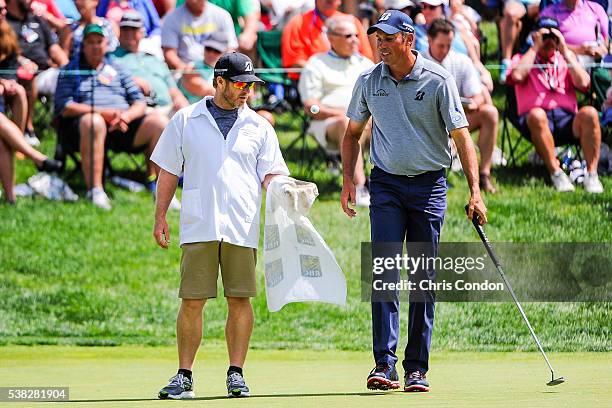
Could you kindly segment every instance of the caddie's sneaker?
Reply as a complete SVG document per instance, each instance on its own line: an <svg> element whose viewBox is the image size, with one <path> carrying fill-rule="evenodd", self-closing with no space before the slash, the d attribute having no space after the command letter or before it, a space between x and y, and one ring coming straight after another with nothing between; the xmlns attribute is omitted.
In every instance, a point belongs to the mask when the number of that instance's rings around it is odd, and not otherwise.
<svg viewBox="0 0 612 408"><path fill-rule="evenodd" d="M554 187L558 192L571 192L575 190L575 188L573 184L567 175L560 169L550 176Z"/></svg>
<svg viewBox="0 0 612 408"><path fill-rule="evenodd" d="M242 375L232 370L227 377L226 383L228 392L227 397L250 397L250 391Z"/></svg>
<svg viewBox="0 0 612 408"><path fill-rule="evenodd" d="M417 370L413 372L406 374L405 378L405 382L404 391L407 392L427 392L430 390L430 386L427 380L425 374Z"/></svg>
<svg viewBox="0 0 612 408"><path fill-rule="evenodd" d="M371 371L367 379L367 388L373 390L383 390L396 389L400 388L399 378L395 367L385 363L379 363Z"/></svg>
<svg viewBox="0 0 612 408"><path fill-rule="evenodd" d="M169 384L160 390L158 394L158 399L190 399L195 398L195 394L193 390L193 385L192 380L180 373L173 376L170 380Z"/></svg>
<svg viewBox="0 0 612 408"><path fill-rule="evenodd" d="M586 172L584 176L583 185L586 192L593 193L603 193L604 189L602 184L599 179L597 173L592 173Z"/></svg>

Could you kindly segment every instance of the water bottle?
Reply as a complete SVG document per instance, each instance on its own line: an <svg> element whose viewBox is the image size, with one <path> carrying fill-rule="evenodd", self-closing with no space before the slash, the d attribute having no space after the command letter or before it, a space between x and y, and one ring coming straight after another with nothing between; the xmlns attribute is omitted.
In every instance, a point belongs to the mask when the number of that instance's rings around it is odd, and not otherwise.
<svg viewBox="0 0 612 408"><path fill-rule="evenodd" d="M112 183L117 186L128 190L135 193L145 191L145 186L141 183L118 176L114 176L110 179Z"/></svg>
<svg viewBox="0 0 612 408"><path fill-rule="evenodd" d="M573 155L571 149L566 149L561 158L560 157L561 167L562 167L564 171L569 171L573 160Z"/></svg>

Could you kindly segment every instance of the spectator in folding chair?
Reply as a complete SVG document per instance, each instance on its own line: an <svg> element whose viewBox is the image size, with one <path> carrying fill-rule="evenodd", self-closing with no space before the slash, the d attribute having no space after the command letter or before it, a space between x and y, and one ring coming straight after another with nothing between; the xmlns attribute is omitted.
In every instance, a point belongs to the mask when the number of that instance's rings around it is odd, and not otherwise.
<svg viewBox="0 0 612 408"><path fill-rule="evenodd" d="M65 67L60 75L55 96L55 116L59 119L58 132L63 135L68 145L65 149L81 152L81 165L88 192L87 197L91 199L94 205L109 211L112 207L102 183L105 147L115 151L135 153L144 151L147 158L150 187L155 197L155 181L159 168L148 159L168 121L165 116L145 113L146 104L142 93L128 72L106 56L107 48L107 41L104 30L98 24L90 24L85 28L81 58ZM93 163L90 158L90 148L93 152ZM81 71L96 71L93 75ZM174 199L175 205L178 206L178 201Z"/></svg>
<svg viewBox="0 0 612 408"><path fill-rule="evenodd" d="M478 145L481 157L480 170L480 189L493 194L497 191L491 180L490 174L491 170L493 151L495 147L498 127L498 111L492 103L487 102L484 94L485 90L482 85L478 74L471 60L465 55L458 53L450 48L455 34L453 26L449 21L442 19L434 20L428 29L429 49L423 53L423 56L443 66L454 78L456 82L469 125L469 132L479 129Z"/></svg>
<svg viewBox="0 0 612 408"><path fill-rule="evenodd" d="M130 72L143 93L154 105L155 111L170 118L175 112L189 104L179 89L173 77L166 64L154 56L139 51L140 42L144 35L144 27L142 19L139 13L135 11L128 11L123 14L120 23L120 34L119 39L120 45L113 54L115 60Z"/></svg>
<svg viewBox="0 0 612 408"><path fill-rule="evenodd" d="M38 79L46 77L46 71L54 67L65 65L68 61L67 56L58 44L57 36L51 29L45 20L33 14L30 8L31 0L7 0L7 14L6 18L18 38L21 51L20 65L24 68L18 75L19 83L25 88L28 102L27 119L25 134L29 142L34 145L39 144L32 121L34 106L38 96Z"/></svg>
<svg viewBox="0 0 612 408"><path fill-rule="evenodd" d="M309 58L316 53L329 51L330 45L322 30L327 19L336 15L344 15L354 19L357 30L359 45L359 52L368 59L373 60L373 55L369 40L362 25L357 17L348 15L338 11L342 1L336 0L315 0L315 8L305 13L293 17L284 28L281 44L283 66L287 68L301 68L305 66ZM295 73L289 73L289 78L296 80L300 77Z"/></svg>
<svg viewBox="0 0 612 408"><path fill-rule="evenodd" d="M349 121L346 115L346 111L352 95L352 91L357 79L361 73L374 65L372 61L358 53L359 42L356 25L352 17L344 15L336 15L326 20L327 37L331 47L330 51L316 54L310 57L300 77L298 88L306 113L313 118L308 131L325 150L338 153ZM369 193L365 185L366 179L362 155L360 150L355 171L356 199L356 204L360 206L369 206L370 202ZM368 144L371 128L368 127L362 137L361 143L362 147ZM315 105L319 107L319 111L315 113L310 109Z"/></svg>
<svg viewBox="0 0 612 408"><path fill-rule="evenodd" d="M590 77L578 62L574 53L567 45L556 20L549 18L543 18L536 24L536 31L532 32L533 46L523 55L514 56L508 75L509 84L515 87L520 130L523 135L529 135L538 153L545 163L555 189L561 192L574 191L574 186L568 176L563 172L555 155L555 145L572 144L580 143L588 169L583 182L585 190L590 193L603 193L603 187L598 177L597 168L600 150L601 136L598 113L592 106L584 106L578 110L575 89L586 90L590 84Z"/></svg>
<svg viewBox="0 0 612 408"><path fill-rule="evenodd" d="M238 44L231 16L227 11L205 0L187 0L183 4L167 14L163 21L161 43L165 60L170 69L186 72L191 71L196 63L202 61L204 52L203 42L210 38L213 33L222 32L228 40L229 50L238 49Z"/></svg>

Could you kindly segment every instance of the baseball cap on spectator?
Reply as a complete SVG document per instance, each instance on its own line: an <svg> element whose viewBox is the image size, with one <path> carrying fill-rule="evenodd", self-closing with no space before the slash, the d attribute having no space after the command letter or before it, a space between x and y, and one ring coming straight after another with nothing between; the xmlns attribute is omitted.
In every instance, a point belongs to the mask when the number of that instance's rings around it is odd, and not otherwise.
<svg viewBox="0 0 612 408"><path fill-rule="evenodd" d="M415 7L416 3L410 0L385 0L385 8L388 9L397 10L401 10L407 7Z"/></svg>
<svg viewBox="0 0 612 408"><path fill-rule="evenodd" d="M98 24L90 23L85 28L83 32L83 38L85 38L90 34L97 34L106 37L105 33L102 27Z"/></svg>
<svg viewBox="0 0 612 408"><path fill-rule="evenodd" d="M413 22L411 18L403 12L396 10L387 10L381 14L376 24L375 24L368 28L367 33L369 35L373 34L378 29L379 29L387 34L392 35L401 32L406 32L413 33L414 31Z"/></svg>
<svg viewBox="0 0 612 408"><path fill-rule="evenodd" d="M221 56L215 65L214 70L214 77L220 76L236 82L259 82L263 83L264 81L254 75L253 63L249 57L241 53L235 52L227 53Z"/></svg>
<svg viewBox="0 0 612 408"><path fill-rule="evenodd" d="M212 49L221 53L225 52L228 48L227 44L213 39L209 39L204 41L202 43L206 50L207 49Z"/></svg>
<svg viewBox="0 0 612 408"><path fill-rule="evenodd" d="M549 17L544 17L540 19L539 19L537 23L536 24L536 30L538 30L544 28L549 28L547 29L553 28L558 30L559 28L559 24L557 20L553 18Z"/></svg>
<svg viewBox="0 0 612 408"><path fill-rule="evenodd" d="M119 25L120 28L126 27L135 28L142 28L144 25L141 15L137 11L131 10L125 12L122 16Z"/></svg>
<svg viewBox="0 0 612 408"><path fill-rule="evenodd" d="M203 46L207 49L212 49L222 53L226 52L229 47L227 36L223 33L219 32L213 32L210 37L203 41Z"/></svg>
<svg viewBox="0 0 612 408"><path fill-rule="evenodd" d="M425 3L434 6L444 5L448 5L448 0L420 0L419 3Z"/></svg>

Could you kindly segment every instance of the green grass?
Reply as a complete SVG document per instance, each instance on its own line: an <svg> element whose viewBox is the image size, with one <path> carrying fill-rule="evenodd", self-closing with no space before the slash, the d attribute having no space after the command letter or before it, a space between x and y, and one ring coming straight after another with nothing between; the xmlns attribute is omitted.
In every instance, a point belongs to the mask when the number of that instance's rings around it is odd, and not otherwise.
<svg viewBox="0 0 612 408"><path fill-rule="evenodd" d="M109 187L115 206L111 214L99 211L83 200L75 204L49 202L41 199L23 199L14 207L0 205L0 238L2 279L0 283L0 342L22 344L116 345L133 343L157 345L174 343L174 319L179 304L177 298L179 250L177 243L178 213L170 214L169 220L173 234L173 245L169 251L158 250L151 235L153 203L148 193L135 194ZM339 205L339 180L319 168L313 173L322 193L312 210L312 221L329 244L347 277L348 301L344 308L320 304L290 304L278 313L269 313L266 308L261 261L258 266L260 295L253 300L257 322L253 338L254 348L296 348L367 350L370 344L369 305L359 301L359 242L369 240L368 210L360 210L357 218L351 220L344 216ZM542 169L521 167L496 170L495 174L501 193L487 198L491 219L487 231L494 242L604 242L609 240L612 179L604 178L606 193L599 196L588 195L579 190L574 194L558 194L545 184ZM531 339L512 303L483 304L439 303L433 347L437 350L535 350ZM612 351L609 321L610 303L583 303L555 304L533 303L525 306L546 348L559 351ZM477 236L464 217L462 208L469 195L462 176L452 174L450 180L454 186L449 192L449 209L443 232L444 241L477 241ZM207 341L222 339L226 309L224 302L220 299L207 304L204 334ZM28 162L18 162L18 181L23 181L34 169ZM282 122L277 128L285 146L296 135L284 129ZM293 171L299 170L294 153L288 152L287 157ZM43 147L49 152L52 142L48 136Z"/></svg>
<svg viewBox="0 0 612 408"><path fill-rule="evenodd" d="M274 407L373 407L421 406L454 407L529 406L536 407L604 406L612 397L610 385L612 378L609 363L610 353L554 353L550 355L558 375L566 376L567 382L554 388L545 385L550 375L538 353L436 353L432 355L429 376L433 391L427 394L395 392L372 392L365 389L365 379L371 364L368 353L339 351L251 351L245 369L245 374L253 396L247 400L227 401L225 387L226 354L223 346L205 346L199 353L199 362L194 369L195 391L199 402L175 401L171 405L186 406L204 404L208 407L227 406ZM156 393L176 370L174 347L119 347L114 349L59 347L34 348L9 346L3 349L0 371L3 386L54 386L69 387L71 406L156 407L170 403L156 400ZM50 403L27 403L28 407L49 407ZM1 405L23 407L23 403ZM64 406L62 402L50 406Z"/></svg>
<svg viewBox="0 0 612 408"><path fill-rule="evenodd" d="M176 297L179 277L178 213L169 214L173 243L168 251L158 250L151 235L154 205L149 193L134 194L109 186L114 205L112 213L99 211L83 200L73 204L49 202L42 199L20 199L15 207L0 204L0 344L49 344L110 345L132 344L169 345L174 343L174 322L179 303ZM360 301L359 256L360 242L369 239L368 211L360 208L357 218L350 220L342 213L339 203L340 180L320 165L312 174L322 193L312 209L311 219L333 251L347 278L348 288L347 306L343 308L320 304L290 304L278 313L269 313L266 308L261 261L258 265L260 294L254 299L256 325L252 340L253 348L370 350L370 306ZM602 178L606 192L601 195L588 195L580 188L573 194L558 194L550 187L544 170L521 163L519 167L494 169L494 178L500 189L500 194L485 197L491 218L486 231L493 242L609 242L612 230L612 178ZM434 350L533 351L535 347L513 303L439 303L436 309L436 323L432 346ZM524 307L546 348L555 351L612 351L610 322L611 303L530 303ZM444 241L478 241L477 236L462 212L469 194L462 175L451 174L447 216L442 235ZM226 311L225 302L221 298L206 305L204 341L222 341ZM288 114L279 118L277 130L283 147L298 135ZM17 182L24 182L35 170L28 161L17 163ZM284 152L290 168L300 179L298 152ZM43 150L51 155L54 145L54 134L43 132ZM130 168L130 161L120 155L114 165L126 173ZM83 196L82 180L78 176L71 182ZM45 120L41 111L38 120ZM493 94L500 104L499 94Z"/></svg>

